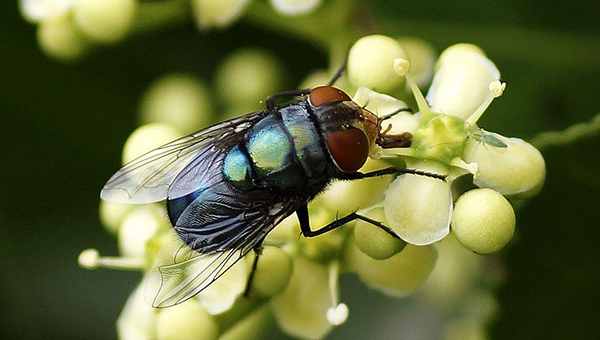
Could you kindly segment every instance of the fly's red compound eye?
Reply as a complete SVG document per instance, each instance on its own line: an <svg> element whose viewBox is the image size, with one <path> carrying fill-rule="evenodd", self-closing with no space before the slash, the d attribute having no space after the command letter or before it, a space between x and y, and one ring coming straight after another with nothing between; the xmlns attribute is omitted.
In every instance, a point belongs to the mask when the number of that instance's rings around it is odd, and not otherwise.
<svg viewBox="0 0 600 340"><path fill-rule="evenodd" d="M354 172L361 168L366 161L369 154L369 143L367 137L364 132L356 128L350 128L329 133L326 140L328 148L338 167L343 171L349 173Z"/></svg>
<svg viewBox="0 0 600 340"><path fill-rule="evenodd" d="M341 90L331 86L321 86L315 88L311 90L309 97L310 103L314 106L319 106L336 102L351 101L351 99L346 93Z"/></svg>

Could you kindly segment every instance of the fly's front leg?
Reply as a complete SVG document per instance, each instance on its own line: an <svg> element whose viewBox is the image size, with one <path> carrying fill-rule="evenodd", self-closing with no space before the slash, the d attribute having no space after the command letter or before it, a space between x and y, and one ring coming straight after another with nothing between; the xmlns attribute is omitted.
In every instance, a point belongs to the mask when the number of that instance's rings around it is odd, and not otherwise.
<svg viewBox="0 0 600 340"><path fill-rule="evenodd" d="M434 178L441 180L445 182L447 175L442 175L429 172L412 169L407 169L396 167L390 167L366 173L359 172L344 174L340 179L353 180L376 177L393 174L411 174Z"/></svg>
<svg viewBox="0 0 600 340"><path fill-rule="evenodd" d="M276 106L275 104L275 100L279 98L299 96L306 95L310 94L310 89L303 89L299 90L295 90L282 92L274 94L268 97L267 96L266 102L267 110L270 111L274 110Z"/></svg>
<svg viewBox="0 0 600 340"><path fill-rule="evenodd" d="M380 228L395 238L399 238L391 229L379 222L358 214L355 212L351 213L328 224L316 230L311 230L307 206L305 205L297 210L296 213L298 217L302 233L306 237L315 237L335 229L347 223L358 219L364 221Z"/></svg>

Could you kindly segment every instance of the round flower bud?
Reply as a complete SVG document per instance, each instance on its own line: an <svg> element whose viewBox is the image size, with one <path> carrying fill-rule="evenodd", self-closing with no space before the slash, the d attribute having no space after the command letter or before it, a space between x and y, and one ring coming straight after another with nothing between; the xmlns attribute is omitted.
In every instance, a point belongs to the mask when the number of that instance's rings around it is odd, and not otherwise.
<svg viewBox="0 0 600 340"><path fill-rule="evenodd" d="M135 18L137 7L137 0L77 0L73 7L74 19L81 31L94 40L101 42L114 42L123 38L129 31Z"/></svg>
<svg viewBox="0 0 600 340"><path fill-rule="evenodd" d="M315 237L306 238L302 236L301 241L303 246L304 256L311 260L326 263L336 259L342 249L345 238L344 227L331 231ZM330 211L326 209L315 209L310 216L310 221L311 229L314 230L326 225L335 219L335 215ZM296 234L297 239L299 234Z"/></svg>
<svg viewBox="0 0 600 340"><path fill-rule="evenodd" d="M38 22L43 21L63 15L69 10L74 0L20 0L20 9L24 18L32 22Z"/></svg>
<svg viewBox="0 0 600 340"><path fill-rule="evenodd" d="M288 283L292 274L292 261L289 255L279 248L271 246L266 246L263 249L258 261L256 271L252 281L250 294L266 298L274 296L284 290Z"/></svg>
<svg viewBox="0 0 600 340"><path fill-rule="evenodd" d="M464 247L480 254L488 254L493 253L501 249L509 242L513 235L515 227L515 216L513 208L507 200L499 193L490 189L476 189L463 194L456 203L451 223L453 232L457 239Z"/></svg>
<svg viewBox="0 0 600 340"><path fill-rule="evenodd" d="M321 0L270 0L271 5L279 12L286 15L299 15L308 13L315 9L321 2Z"/></svg>
<svg viewBox="0 0 600 340"><path fill-rule="evenodd" d="M324 193L317 197L314 205L318 206L322 205L342 216L362 208L367 207L382 200L386 189L392 180L391 176L382 176L356 181L334 181ZM384 168L388 164L376 160L368 159L365 165L360 171L367 172Z"/></svg>
<svg viewBox="0 0 600 340"><path fill-rule="evenodd" d="M380 117L397 112L398 110L408 108L407 104L391 96L376 92L364 87L360 87L356 92L352 100L358 104L358 105L365 106L366 109L374 113ZM408 112L400 112L382 122L382 130L386 131L391 124L391 129L387 132L390 134L401 134L405 132L414 133L419 123L418 117Z"/></svg>
<svg viewBox="0 0 600 340"><path fill-rule="evenodd" d="M101 222L108 231L113 234L118 234L118 229L122 222L125 218L131 211L135 209L134 206L126 204L117 204L102 200L101 199L100 204L99 213Z"/></svg>
<svg viewBox="0 0 600 340"><path fill-rule="evenodd" d="M295 337L309 339L322 339L333 328L327 317L327 312L331 306L332 299L329 288L329 277L327 268L317 263L299 257L294 259L294 270L289 283L285 290L271 300L272 311L278 324L283 331Z"/></svg>
<svg viewBox="0 0 600 340"><path fill-rule="evenodd" d="M126 216L123 220L119 229L119 247L121 254L125 255L136 256L146 255L146 244L158 231L161 226L162 218L156 206L150 205L137 208Z"/></svg>
<svg viewBox="0 0 600 340"><path fill-rule="evenodd" d="M429 84L433 75L434 66L436 59L436 52L432 45L425 41L424 40L412 37L402 37L397 40L407 53L410 64L410 68L408 72L411 78L416 82L419 87L424 87Z"/></svg>
<svg viewBox="0 0 600 340"><path fill-rule="evenodd" d="M399 253L385 260L376 260L364 254L354 244L354 242L348 242L344 258L344 269L354 272L366 283L371 287L379 290L389 295L398 297L408 295L421 285L427 278L434 266L437 258L437 253L434 246L416 246L409 244Z"/></svg>
<svg viewBox="0 0 600 340"><path fill-rule="evenodd" d="M237 340L260 339L267 339L271 330L269 326L272 324L272 320L269 306L265 305L252 313L237 323L222 334L219 338L219 340Z"/></svg>
<svg viewBox="0 0 600 340"><path fill-rule="evenodd" d="M208 313L214 315L222 313L230 309L245 290L248 279L249 268L246 261L241 260L236 263L217 280L197 295ZM226 265L232 265L234 260L230 260Z"/></svg>
<svg viewBox="0 0 600 340"><path fill-rule="evenodd" d="M42 21L38 27L37 36L41 49L48 55L55 58L63 60L72 60L81 56L88 51L90 44L88 40L82 35L76 27L68 14Z"/></svg>
<svg viewBox="0 0 600 340"><path fill-rule="evenodd" d="M355 225L354 232L354 239L358 248L364 253L372 258L379 260L386 259L398 253L406 246L406 242L391 235L380 228L362 220L358 220ZM383 207L377 207L370 210L363 215L386 225Z"/></svg>
<svg viewBox="0 0 600 340"><path fill-rule="evenodd" d="M145 124L150 123L163 123L172 126L186 134L194 132L208 125L211 120L213 112L211 107L210 93L204 84L194 77L182 74L172 74L163 77L154 82L145 94L141 102L140 117L141 122Z"/></svg>
<svg viewBox="0 0 600 340"><path fill-rule="evenodd" d="M122 162L125 164L146 153L156 148L174 140L182 136L182 133L170 126L158 123L154 123L141 126L134 130L125 142L122 155Z"/></svg>
<svg viewBox="0 0 600 340"><path fill-rule="evenodd" d="M218 326L213 318L202 306L197 299L191 299L181 304L169 308L161 309L158 314L156 321L156 339L161 340L203 340L218 339Z"/></svg>
<svg viewBox="0 0 600 340"><path fill-rule="evenodd" d="M360 39L354 44L350 51L348 59L348 74L350 82L359 87L365 87L382 92L389 92L399 87L403 83L403 78L399 77L394 71L393 67L395 58L406 58L407 54L400 44L395 40L389 37L381 35L371 35Z"/></svg>
<svg viewBox="0 0 600 340"><path fill-rule="evenodd" d="M234 22L237 18L241 16L248 4L250 0L192 0L193 12L198 27L203 28L215 27L220 28L225 27Z"/></svg>
<svg viewBox="0 0 600 340"><path fill-rule="evenodd" d="M478 170L475 174L473 182L478 186L493 189L504 195L509 195L521 198L528 198L537 194L543 185L546 173L545 162L540 152L530 144L520 139L514 138L505 138L497 134L492 135L505 143L507 147L497 147L487 144L483 141L477 141L471 138L466 143L463 155L463 159L467 162L478 163Z"/></svg>
<svg viewBox="0 0 600 340"><path fill-rule="evenodd" d="M156 309L152 308L144 299L144 284L145 280L142 280L142 283L132 292L125 305L117 321L117 325L116 326L119 339L155 339L156 337L155 329L157 316Z"/></svg>
<svg viewBox="0 0 600 340"><path fill-rule="evenodd" d="M456 116L462 119L466 119L478 109L483 103L488 101L493 96L489 89L489 85L494 81L500 79L500 74L494 63L481 54L472 52L465 52L455 55L446 61L436 73L428 94L427 99L431 106L432 111L446 114Z"/></svg>
<svg viewBox="0 0 600 340"><path fill-rule="evenodd" d="M445 49L439 57L437 62L435 66L436 71L445 63L449 60L464 53L476 53L481 55L485 57L486 55L482 49L476 45L468 43L460 43L451 46Z"/></svg>
<svg viewBox="0 0 600 340"><path fill-rule="evenodd" d="M426 245L437 241L448 235L452 204L451 182L433 178L415 175L401 175L389 187L386 193L384 204L385 217L389 227L401 238L407 242L417 245ZM428 171L439 174L448 174L448 169L439 163L429 162L421 162L409 165L409 168Z"/></svg>
<svg viewBox="0 0 600 340"><path fill-rule="evenodd" d="M263 108L265 104L261 104L268 96L279 91L281 87L281 81L284 71L280 63L275 56L267 51L259 49L244 49L236 52L229 56L218 68L216 78L216 85L219 93L224 101L231 106L238 106L242 104L248 104L256 109Z"/></svg>

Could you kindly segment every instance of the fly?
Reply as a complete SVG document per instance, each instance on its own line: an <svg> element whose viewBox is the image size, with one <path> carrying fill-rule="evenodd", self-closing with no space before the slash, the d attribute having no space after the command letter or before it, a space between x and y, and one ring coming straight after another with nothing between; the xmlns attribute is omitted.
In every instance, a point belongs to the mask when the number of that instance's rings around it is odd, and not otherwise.
<svg viewBox="0 0 600 340"><path fill-rule="evenodd" d="M287 216L296 213L304 237L317 236L357 219L376 225L396 237L390 229L378 222L354 212L317 229L311 229L307 204L334 179L352 180L396 174L416 174L444 180L445 176L409 169L390 167L367 173L359 172L375 145L385 148L410 146L411 134L391 135L381 129L381 122L392 115L380 118L352 101L346 93L332 86L341 74L345 64L334 76L327 86L278 93L266 98L266 110L258 111L225 121L162 146L141 156L127 164L109 179L101 193L102 199L116 203L142 204L166 200L168 216L181 246L170 249L163 247L149 276L147 292L154 307L169 307L183 302L199 293L217 279L250 251L258 251L252 268L256 268L260 245L268 233ZM276 106L276 100L288 97L297 100ZM251 271L248 286L254 276Z"/></svg>

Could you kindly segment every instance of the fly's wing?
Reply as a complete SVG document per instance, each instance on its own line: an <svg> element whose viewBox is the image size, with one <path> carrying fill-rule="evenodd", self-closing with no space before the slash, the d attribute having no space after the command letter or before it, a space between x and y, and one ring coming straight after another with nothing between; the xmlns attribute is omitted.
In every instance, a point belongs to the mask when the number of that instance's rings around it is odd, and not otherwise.
<svg viewBox="0 0 600 340"><path fill-rule="evenodd" d="M193 209L183 213L179 218L172 234L161 249L146 282L146 299L156 308L170 307L186 301L201 292L218 279L256 246L260 244L268 232L284 218L292 212L295 206L290 199L275 199L280 202L273 205L273 194L265 191L262 199L252 204L248 202L227 208L225 213L221 211L227 203L206 205L212 212L207 212L211 222L204 224L193 220ZM210 251L201 245L205 243L209 244Z"/></svg>
<svg viewBox="0 0 600 340"><path fill-rule="evenodd" d="M114 203L141 204L165 200L175 179L183 169L196 159L205 155L221 153L237 141L237 136L244 133L268 113L264 111L258 111L229 120L164 145L141 156L127 164L110 178L101 191L101 198ZM188 186L189 192L194 191Z"/></svg>

